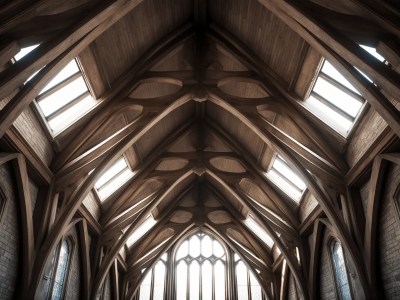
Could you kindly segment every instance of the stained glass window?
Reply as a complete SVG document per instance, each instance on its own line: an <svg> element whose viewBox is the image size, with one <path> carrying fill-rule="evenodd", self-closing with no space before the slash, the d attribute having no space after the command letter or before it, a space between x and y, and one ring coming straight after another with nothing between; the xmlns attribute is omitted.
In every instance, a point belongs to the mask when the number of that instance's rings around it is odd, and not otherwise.
<svg viewBox="0 0 400 300"><path fill-rule="evenodd" d="M339 296L341 300L352 300L350 289L345 263L343 252L341 245L338 241L335 241L332 246L332 257L335 276L337 285L337 289Z"/></svg>
<svg viewBox="0 0 400 300"><path fill-rule="evenodd" d="M71 248L70 242L66 239L62 241L60 248L58 259L56 268L54 273L52 290L50 296L49 294L49 299L56 300L63 299L63 296L67 279L69 263L70 262Z"/></svg>

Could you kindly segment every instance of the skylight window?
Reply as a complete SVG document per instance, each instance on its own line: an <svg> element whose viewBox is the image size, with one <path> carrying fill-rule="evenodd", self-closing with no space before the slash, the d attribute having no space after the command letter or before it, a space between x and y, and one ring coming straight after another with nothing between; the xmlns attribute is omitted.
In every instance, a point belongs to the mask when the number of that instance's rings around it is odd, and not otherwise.
<svg viewBox="0 0 400 300"><path fill-rule="evenodd" d="M29 53L39 46L39 44L35 45L34 45L27 47L22 48L14 57L15 61L19 61L21 59Z"/></svg>
<svg viewBox="0 0 400 300"><path fill-rule="evenodd" d="M72 124L83 115L96 105L97 101L90 94L85 81L75 60L75 58L63 68L39 94L39 95L36 99L38 105L54 135L57 134Z"/></svg>
<svg viewBox="0 0 400 300"><path fill-rule="evenodd" d="M256 235L270 248L273 246L274 242L272 238L270 236L256 221L251 215L249 215L244 222L247 227Z"/></svg>
<svg viewBox="0 0 400 300"><path fill-rule="evenodd" d="M349 81L326 60L325 60L319 74L309 98L306 101L306 105L321 119L344 136L346 137L364 105L365 101L359 92L353 87Z"/></svg>
<svg viewBox="0 0 400 300"><path fill-rule="evenodd" d="M21 49L14 57L14 61L12 62L16 62L20 60L32 51L40 45L38 44L27 47L21 48ZM24 84L33 78L40 70L38 70L27 79Z"/></svg>
<svg viewBox="0 0 400 300"><path fill-rule="evenodd" d="M267 173L267 177L278 187L297 203L299 202L306 188L304 181L295 173L281 156L277 155L273 164L271 168Z"/></svg>
<svg viewBox="0 0 400 300"><path fill-rule="evenodd" d="M133 245L151 229L156 223L156 222L151 214L150 214L143 223L141 223L137 229L137 230L132 233L128 239L126 243L128 247L131 247Z"/></svg>
<svg viewBox="0 0 400 300"><path fill-rule="evenodd" d="M122 157L113 164L97 181L95 184L95 187L99 196L100 200L103 201L107 198L119 188L132 177L134 173L130 169L124 157Z"/></svg>

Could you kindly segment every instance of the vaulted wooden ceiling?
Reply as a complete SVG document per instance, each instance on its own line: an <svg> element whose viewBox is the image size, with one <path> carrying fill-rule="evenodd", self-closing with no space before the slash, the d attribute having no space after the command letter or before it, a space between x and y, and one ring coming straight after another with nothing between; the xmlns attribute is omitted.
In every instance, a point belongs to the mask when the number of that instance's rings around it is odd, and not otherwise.
<svg viewBox="0 0 400 300"><path fill-rule="evenodd" d="M84 31L91 17L98 23L81 38L72 39L68 53L62 58L66 61L77 55L81 67L99 104L88 114L54 140L58 152L50 167L56 175L55 189L68 198L60 224L73 217L68 212L81 203L98 177L123 154L135 175L118 190L103 202L101 220L103 242L111 246L96 282L100 285L113 258L118 254L130 235L151 212L157 223L152 230L128 251L128 273L134 283L140 280L141 269L149 266L184 233L198 226L208 228L241 254L253 268L260 270L260 281L271 281L273 253L243 222L250 213L269 234L288 262L299 285L305 284L292 248L300 243L298 205L265 176L276 154L281 155L306 183L308 188L302 198L319 204L334 225L343 229L342 219L338 215L331 199L345 190L344 177L349 168L342 156L348 142L304 108L301 104L318 70L322 56L283 20L281 7L273 1L211 0L144 0L102 4L98 1L54 1L42 7L34 18L40 26L28 29L24 22L7 32L14 38L21 36L20 44L30 44L46 37L45 45L53 50L54 59L63 51L56 47L57 34L77 23L71 32ZM313 1L325 8L323 12L340 16L365 14L365 10L350 1L321 1Z"/></svg>

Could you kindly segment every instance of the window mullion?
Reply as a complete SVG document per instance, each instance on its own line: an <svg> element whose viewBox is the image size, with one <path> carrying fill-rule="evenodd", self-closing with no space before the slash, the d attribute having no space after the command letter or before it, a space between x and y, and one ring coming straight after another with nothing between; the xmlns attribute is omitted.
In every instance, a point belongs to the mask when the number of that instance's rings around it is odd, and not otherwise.
<svg viewBox="0 0 400 300"><path fill-rule="evenodd" d="M362 104L364 104L365 101L363 97L356 93L333 78L327 74L326 74L323 72L321 72L319 76L320 77L322 78L332 85L339 89L353 98Z"/></svg>
<svg viewBox="0 0 400 300"><path fill-rule="evenodd" d="M335 105L333 104L322 96L317 93L313 91L312 94L312 95L322 103L327 106L334 111L339 114L343 117L351 122L354 122L355 118Z"/></svg>
<svg viewBox="0 0 400 300"><path fill-rule="evenodd" d="M304 191L299 188L291 181L279 171L277 169L273 168L273 169L281 178L283 180L286 182L300 193L300 194L303 193L303 192Z"/></svg>
<svg viewBox="0 0 400 300"><path fill-rule="evenodd" d="M81 72L78 71L65 79L53 87L41 94L36 97L36 100L39 102L44 99L61 89L80 77L82 76Z"/></svg>
<svg viewBox="0 0 400 300"><path fill-rule="evenodd" d="M63 113L69 109L77 103L78 103L83 99L89 95L89 92L86 92L78 96L74 99L67 103L63 106L57 110L46 117L46 119L48 122L56 118Z"/></svg>
<svg viewBox="0 0 400 300"><path fill-rule="evenodd" d="M116 178L121 174L126 171L126 170L130 168L127 166L122 169L122 170L117 173L102 185L101 187L97 188L98 193L99 192Z"/></svg>

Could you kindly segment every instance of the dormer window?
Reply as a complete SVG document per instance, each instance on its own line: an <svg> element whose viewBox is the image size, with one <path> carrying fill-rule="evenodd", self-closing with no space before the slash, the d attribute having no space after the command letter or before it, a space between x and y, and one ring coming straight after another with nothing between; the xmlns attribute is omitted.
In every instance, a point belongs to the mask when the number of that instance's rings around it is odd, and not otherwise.
<svg viewBox="0 0 400 300"><path fill-rule="evenodd" d="M143 223L140 223L142 224L138 226L137 230L132 233L129 237L126 243L127 247L129 248L133 245L142 237L156 224L156 219L155 221L152 215L149 215Z"/></svg>
<svg viewBox="0 0 400 300"><path fill-rule="evenodd" d="M293 200L297 203L299 203L306 188L306 184L304 182L291 168L281 156L277 155L272 166L265 176L269 179L279 188Z"/></svg>
<svg viewBox="0 0 400 300"><path fill-rule="evenodd" d="M270 236L257 222L251 215L249 215L244 222L247 227L259 238L271 249L274 243L273 239Z"/></svg>
<svg viewBox="0 0 400 300"><path fill-rule="evenodd" d="M53 135L56 135L71 125L95 106L97 102L91 95L84 79L75 59L74 59L62 69L45 88L41 91L36 99L37 104Z"/></svg>
<svg viewBox="0 0 400 300"><path fill-rule="evenodd" d="M98 194L101 201L105 200L113 193L117 190L134 175L134 174L129 167L124 157L122 157L114 163L97 181L95 184L95 188Z"/></svg>
<svg viewBox="0 0 400 300"><path fill-rule="evenodd" d="M304 104L323 121L344 136L347 136L355 121L365 104L365 100L357 90L353 87L349 81L326 60L325 60L309 97Z"/></svg>

